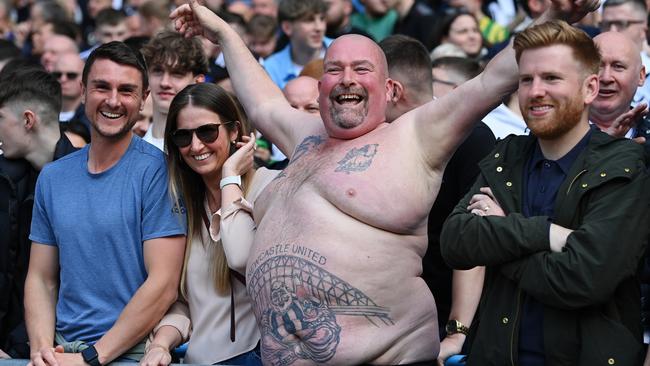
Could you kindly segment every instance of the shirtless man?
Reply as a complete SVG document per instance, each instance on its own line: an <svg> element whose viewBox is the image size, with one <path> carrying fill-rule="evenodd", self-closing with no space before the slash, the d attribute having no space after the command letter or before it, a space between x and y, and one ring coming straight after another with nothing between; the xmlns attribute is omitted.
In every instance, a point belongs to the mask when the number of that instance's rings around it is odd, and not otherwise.
<svg viewBox="0 0 650 366"><path fill-rule="evenodd" d="M447 96L413 110L389 124L385 123L386 102L393 98L393 82L388 77L386 61L381 49L369 39L356 34L339 37L327 51L319 91L320 117L293 109L259 66L237 34L209 10L193 1L172 12L176 28L187 36L202 35L221 45L227 65L238 65L231 69L231 80L247 113L258 129L290 157L291 163L255 202L254 218L259 226L247 268L247 288L253 300L262 335L261 349L264 363L272 365L351 364L405 364L436 359L439 349L435 301L420 275L422 258L427 246L427 216L438 190L445 165L455 149L471 130L473 122L478 120L516 87L517 79L514 52L509 48L496 57L480 76L460 86ZM574 21L597 6L597 0L555 0L555 4L543 18L565 15Z"/></svg>

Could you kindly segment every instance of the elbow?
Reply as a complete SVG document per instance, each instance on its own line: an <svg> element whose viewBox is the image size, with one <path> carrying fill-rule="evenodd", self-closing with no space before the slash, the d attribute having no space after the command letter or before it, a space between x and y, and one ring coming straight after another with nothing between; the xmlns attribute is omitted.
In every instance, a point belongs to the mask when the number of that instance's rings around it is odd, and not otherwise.
<svg viewBox="0 0 650 366"><path fill-rule="evenodd" d="M453 269L462 270L467 270L475 267L475 264L469 263L468 258L463 249L462 234L460 227L454 218L450 217L444 225L440 237L440 247L441 255L447 265Z"/></svg>

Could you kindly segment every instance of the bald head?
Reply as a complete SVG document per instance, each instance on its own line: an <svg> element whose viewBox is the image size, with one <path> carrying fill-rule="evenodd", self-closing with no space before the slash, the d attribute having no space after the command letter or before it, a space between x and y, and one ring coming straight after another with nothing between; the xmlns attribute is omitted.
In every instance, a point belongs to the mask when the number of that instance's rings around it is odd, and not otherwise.
<svg viewBox="0 0 650 366"><path fill-rule="evenodd" d="M45 39L42 58L41 59L41 63L46 70L46 71L51 72L59 56L65 53L79 53L78 48L74 40L66 36L54 34Z"/></svg>
<svg viewBox="0 0 650 366"><path fill-rule="evenodd" d="M325 68L327 65L328 61L331 61L331 54L337 55L339 50L346 50L356 53L361 58L365 58L372 62L377 67L376 71L380 72L386 79L388 76L388 64L384 53L377 43L371 39L362 35L354 34L349 34L338 37L326 51L326 54L324 60Z"/></svg>
<svg viewBox="0 0 650 366"><path fill-rule="evenodd" d="M285 97L292 107L299 110L314 114L319 114L318 95L319 94L318 87L318 81L312 77L306 76L300 76L300 77L293 79L286 84L283 90Z"/></svg>
<svg viewBox="0 0 650 366"><path fill-rule="evenodd" d="M591 108L590 118L601 127L608 127L614 119L628 110L638 86L644 85L645 77L645 72L640 55L640 50L635 42L623 33L611 31L599 34L594 40L600 51L602 59L599 70L599 93Z"/></svg>

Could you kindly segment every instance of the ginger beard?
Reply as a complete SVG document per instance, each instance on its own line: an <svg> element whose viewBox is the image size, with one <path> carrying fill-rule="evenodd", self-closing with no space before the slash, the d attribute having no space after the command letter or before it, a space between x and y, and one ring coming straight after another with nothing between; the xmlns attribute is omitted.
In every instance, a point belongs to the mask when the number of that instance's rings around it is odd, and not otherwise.
<svg viewBox="0 0 650 366"><path fill-rule="evenodd" d="M546 140L550 140L558 138L569 131L580 122L585 106L580 94L574 94L571 99L566 99L561 102L553 98L526 100L520 100L520 107L523 112L523 117L532 134L541 139ZM551 106L552 109L550 113L540 117L532 116L530 111L533 106L543 106Z"/></svg>

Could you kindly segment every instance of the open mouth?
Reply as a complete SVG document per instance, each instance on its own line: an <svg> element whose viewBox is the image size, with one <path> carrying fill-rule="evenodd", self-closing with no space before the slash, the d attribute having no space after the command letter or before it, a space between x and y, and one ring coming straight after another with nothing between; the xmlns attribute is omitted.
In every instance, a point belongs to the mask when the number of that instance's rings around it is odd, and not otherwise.
<svg viewBox="0 0 650 366"><path fill-rule="evenodd" d="M105 118L112 119L116 119L122 116L122 114L120 113L116 113L100 111L101 115L105 117Z"/></svg>
<svg viewBox="0 0 650 366"><path fill-rule="evenodd" d="M360 95L351 93L344 93L346 94L341 94L335 97L335 101L339 104L351 104L355 105L360 103L363 101L364 97Z"/></svg>
<svg viewBox="0 0 650 366"><path fill-rule="evenodd" d="M600 89L598 93L599 96L604 97L610 97L615 95L616 94L616 90Z"/></svg>
<svg viewBox="0 0 650 366"><path fill-rule="evenodd" d="M194 155L193 158L197 161L202 161L206 159L212 155L212 153L206 153L204 154L198 155Z"/></svg>

